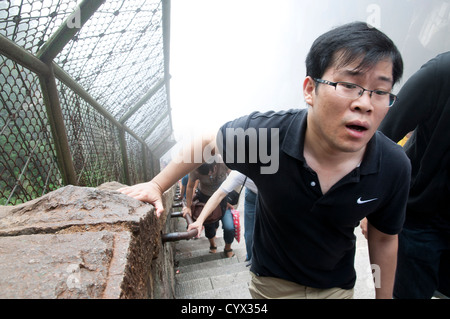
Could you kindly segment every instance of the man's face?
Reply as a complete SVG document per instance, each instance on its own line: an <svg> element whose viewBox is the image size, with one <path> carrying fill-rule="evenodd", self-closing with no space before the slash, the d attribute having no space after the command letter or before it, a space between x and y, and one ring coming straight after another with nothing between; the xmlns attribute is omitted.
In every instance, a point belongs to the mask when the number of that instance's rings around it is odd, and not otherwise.
<svg viewBox="0 0 450 319"><path fill-rule="evenodd" d="M359 98L355 100L342 97L336 94L335 87L324 84L317 85L314 80L309 77L304 82L304 94L306 102L310 105L308 116L308 124L307 133L315 143L321 143L322 148L329 152L357 152L363 150L376 131L389 110L389 106L373 106L371 102L370 93L366 92ZM339 68L330 67L321 79L333 82L348 82L356 84L370 90L379 90L391 92L393 83L392 77L393 65L392 60L388 59L380 62L370 69L362 70L357 70L359 60L353 64Z"/></svg>

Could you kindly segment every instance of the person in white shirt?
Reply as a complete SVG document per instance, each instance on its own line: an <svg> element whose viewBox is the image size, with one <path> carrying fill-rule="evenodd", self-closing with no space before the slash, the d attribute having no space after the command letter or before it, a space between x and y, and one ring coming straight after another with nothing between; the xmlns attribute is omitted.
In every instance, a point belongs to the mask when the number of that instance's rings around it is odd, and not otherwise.
<svg viewBox="0 0 450 319"><path fill-rule="evenodd" d="M225 197L234 190L240 192L241 188L245 186L246 190L245 196L244 213L244 219L245 229L244 236L246 244L247 256L246 261L251 262L251 254L253 233L255 217L255 209L257 192L257 188L253 181L238 171L231 171L226 180L221 185L217 191L210 197L197 220L188 227L188 231L195 229L197 229L199 236L203 228L203 224L206 219ZM225 247L225 250L227 257L231 257L231 247Z"/></svg>

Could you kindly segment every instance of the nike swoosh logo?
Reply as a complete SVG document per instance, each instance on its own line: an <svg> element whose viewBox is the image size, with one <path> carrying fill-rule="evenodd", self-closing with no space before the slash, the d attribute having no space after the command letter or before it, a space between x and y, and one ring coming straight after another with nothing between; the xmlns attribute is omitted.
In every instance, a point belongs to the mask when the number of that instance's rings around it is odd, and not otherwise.
<svg viewBox="0 0 450 319"><path fill-rule="evenodd" d="M378 199L378 198L367 200L362 200L362 198L360 198L357 200L357 204L361 205L365 204L375 201L379 200Z"/></svg>

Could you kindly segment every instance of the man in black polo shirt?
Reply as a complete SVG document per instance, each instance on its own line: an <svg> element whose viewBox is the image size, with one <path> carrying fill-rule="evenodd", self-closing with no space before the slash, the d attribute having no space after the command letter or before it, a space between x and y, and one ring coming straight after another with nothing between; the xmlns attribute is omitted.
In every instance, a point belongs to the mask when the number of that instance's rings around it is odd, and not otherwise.
<svg viewBox="0 0 450 319"><path fill-rule="evenodd" d="M251 291L253 298L352 298L356 277L354 267L355 243L354 229L365 216L369 221L368 237L371 262L379 270L376 294L377 298L391 298L396 265L397 237L403 224L410 177L410 163L402 149L376 130L396 99L390 92L403 73L402 59L396 47L386 35L364 23L353 23L334 29L319 37L313 45L307 59L307 75L303 87L307 109L282 112L256 113L225 124L217 134L217 147L228 167L241 172L253 180L259 190L254 237ZM176 160L150 182L121 190L129 195L155 204L158 213L162 211L161 194L189 171L200 165ZM194 142L190 149L193 160L196 147L205 149L216 139L213 135Z"/></svg>

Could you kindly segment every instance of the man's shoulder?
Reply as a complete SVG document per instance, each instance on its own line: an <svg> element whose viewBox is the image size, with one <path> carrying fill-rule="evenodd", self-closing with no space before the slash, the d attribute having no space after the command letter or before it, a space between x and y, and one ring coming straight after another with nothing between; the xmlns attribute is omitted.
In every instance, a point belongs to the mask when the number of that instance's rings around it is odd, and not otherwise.
<svg viewBox="0 0 450 319"><path fill-rule="evenodd" d="M294 119L300 117L307 112L307 109L291 109L289 110L278 111L260 112L256 112L251 114L248 119L248 123L247 127L272 128L279 128L282 132L284 128L288 128Z"/></svg>
<svg viewBox="0 0 450 319"><path fill-rule="evenodd" d="M280 128L289 125L293 119L297 116L302 114L306 114L307 109L289 109L291 110L278 111L254 112L248 115L239 118L227 123L222 126L222 130L229 128L241 128L245 130L249 128Z"/></svg>
<svg viewBox="0 0 450 319"><path fill-rule="evenodd" d="M306 111L306 109L291 109L287 110L276 111L258 112L254 112L249 116L253 119L262 118L277 118L297 115L298 113Z"/></svg>
<svg viewBox="0 0 450 319"><path fill-rule="evenodd" d="M283 121L287 118L295 117L299 114L308 111L305 109L292 109L288 110L276 111L260 112L256 112L252 113L249 117L251 120L260 121L270 120L273 121Z"/></svg>

